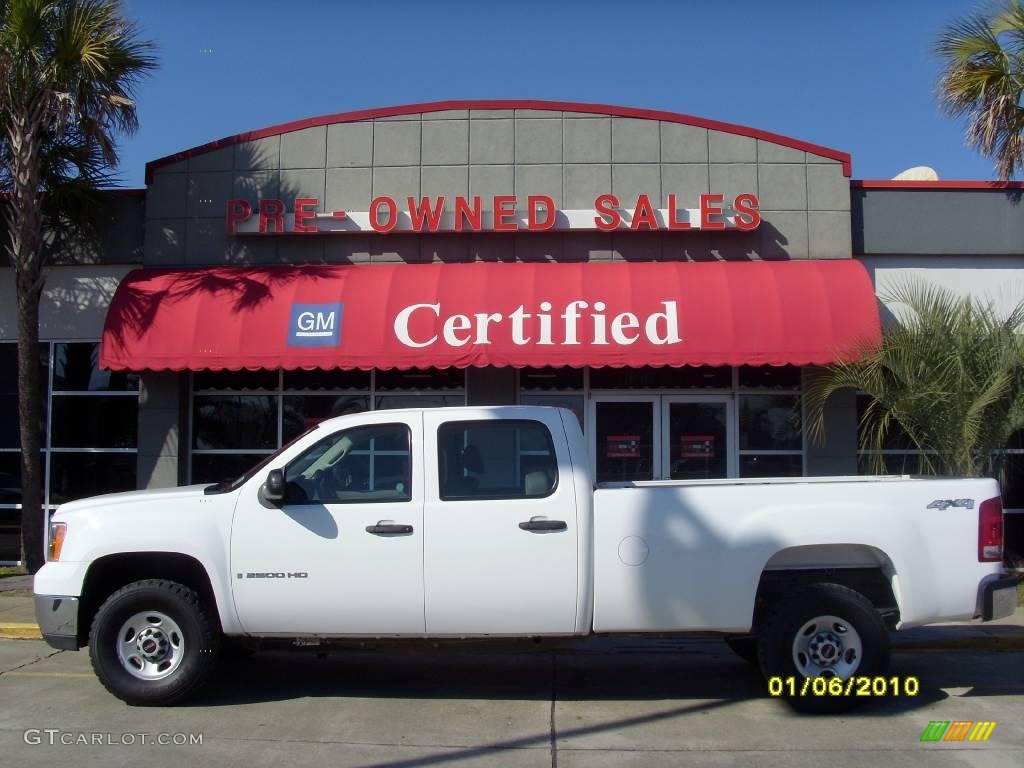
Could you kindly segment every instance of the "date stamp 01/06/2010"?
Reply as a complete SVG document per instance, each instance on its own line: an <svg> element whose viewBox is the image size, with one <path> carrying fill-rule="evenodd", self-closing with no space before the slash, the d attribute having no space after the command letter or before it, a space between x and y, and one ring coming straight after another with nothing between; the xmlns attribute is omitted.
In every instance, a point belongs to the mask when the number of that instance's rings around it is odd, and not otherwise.
<svg viewBox="0 0 1024 768"><path fill-rule="evenodd" d="M768 687L770 696L803 697L862 697L917 696L921 690L918 678L914 676L901 677L897 676L852 676L845 680L835 677L817 677L773 676L768 679Z"/></svg>

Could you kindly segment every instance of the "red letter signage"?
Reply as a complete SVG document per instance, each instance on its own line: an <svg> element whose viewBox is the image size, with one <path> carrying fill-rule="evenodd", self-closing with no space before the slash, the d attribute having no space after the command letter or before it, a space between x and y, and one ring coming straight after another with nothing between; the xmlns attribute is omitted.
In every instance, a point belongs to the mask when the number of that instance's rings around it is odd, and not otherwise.
<svg viewBox="0 0 1024 768"><path fill-rule="evenodd" d="M384 233L392 231L396 227L398 220L397 205L393 198L386 197L378 197L371 201L370 208L370 223L371 227L374 231ZM384 205L388 210L386 221L381 222L380 217L380 205Z"/></svg>
<svg viewBox="0 0 1024 768"><path fill-rule="evenodd" d="M259 210L259 232L262 234L268 232L268 224L273 223L275 233L280 233L284 232L284 205L280 200L274 199L264 199L260 201Z"/></svg>
<svg viewBox="0 0 1024 768"><path fill-rule="evenodd" d="M232 199L227 202L226 224L228 234L235 234L238 223L248 220L252 214L252 209L250 205L247 201L240 199Z"/></svg>
<svg viewBox="0 0 1024 768"><path fill-rule="evenodd" d="M724 196L720 194L700 194L700 215L701 229L714 230L718 230L725 229L726 223L719 218L712 220L712 216L720 217L723 208L712 204L723 202Z"/></svg>
<svg viewBox="0 0 1024 768"><path fill-rule="evenodd" d="M319 202L317 198L296 198L294 208L294 221L293 228L295 232L302 233L315 233L318 228L314 225L308 225L304 223L308 220L315 219L315 211L305 210L310 206L317 206Z"/></svg>
<svg viewBox="0 0 1024 768"><path fill-rule="evenodd" d="M532 231L539 231L548 230L554 227L556 219L556 207L552 198L546 195L530 195L528 198L528 229ZM537 215L538 204L544 207L547 217L543 220L538 220Z"/></svg>
<svg viewBox="0 0 1024 768"><path fill-rule="evenodd" d="M600 230L605 231L612 231L618 228L621 222L621 215L618 210L619 202L618 198L614 195L609 194L599 195L595 202L595 209L598 214L594 219L595 226Z"/></svg>
<svg viewBox="0 0 1024 768"><path fill-rule="evenodd" d="M734 207L737 212L735 219L736 228L741 231L750 231L758 228L761 222L758 199L755 195L748 193L737 195L734 202Z"/></svg>

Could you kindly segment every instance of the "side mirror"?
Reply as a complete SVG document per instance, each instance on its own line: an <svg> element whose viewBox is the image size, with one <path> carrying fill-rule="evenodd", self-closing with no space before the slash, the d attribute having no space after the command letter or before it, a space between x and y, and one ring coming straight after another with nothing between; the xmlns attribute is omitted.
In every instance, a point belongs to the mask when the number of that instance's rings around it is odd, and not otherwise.
<svg viewBox="0 0 1024 768"><path fill-rule="evenodd" d="M266 481L263 487L263 496L268 502L281 504L285 498L285 486L284 471L281 469L273 469L268 473Z"/></svg>

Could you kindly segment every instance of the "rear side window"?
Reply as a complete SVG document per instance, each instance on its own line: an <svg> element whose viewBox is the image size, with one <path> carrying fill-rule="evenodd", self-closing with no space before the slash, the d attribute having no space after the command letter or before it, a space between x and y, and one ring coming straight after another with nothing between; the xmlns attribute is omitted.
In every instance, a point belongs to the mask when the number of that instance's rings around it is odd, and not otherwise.
<svg viewBox="0 0 1024 768"><path fill-rule="evenodd" d="M550 432L543 423L526 420L482 420L444 423L438 429L439 486L441 500L538 498L551 495L558 482L558 467Z"/></svg>

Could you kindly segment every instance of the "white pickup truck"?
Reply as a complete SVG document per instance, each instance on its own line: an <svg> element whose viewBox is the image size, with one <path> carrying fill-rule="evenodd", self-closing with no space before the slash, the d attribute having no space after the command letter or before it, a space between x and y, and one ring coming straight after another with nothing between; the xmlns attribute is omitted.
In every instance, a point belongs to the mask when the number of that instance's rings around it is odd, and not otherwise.
<svg viewBox="0 0 1024 768"><path fill-rule="evenodd" d="M995 480L860 477L652 482L595 487L580 426L570 410L512 406L381 411L345 416L320 423L237 479L214 485L107 495L64 504L53 517L49 560L35 577L37 615L45 639L56 648L76 649L88 644L95 671L108 690L130 704L172 704L187 698L207 680L225 646L283 641L298 645L364 642L571 638L597 633L721 632L768 676L804 678L884 675L890 631L940 620L1002 617L1014 611L1015 580L1002 576L1002 507ZM796 705L836 708L837 699L801 698Z"/></svg>

